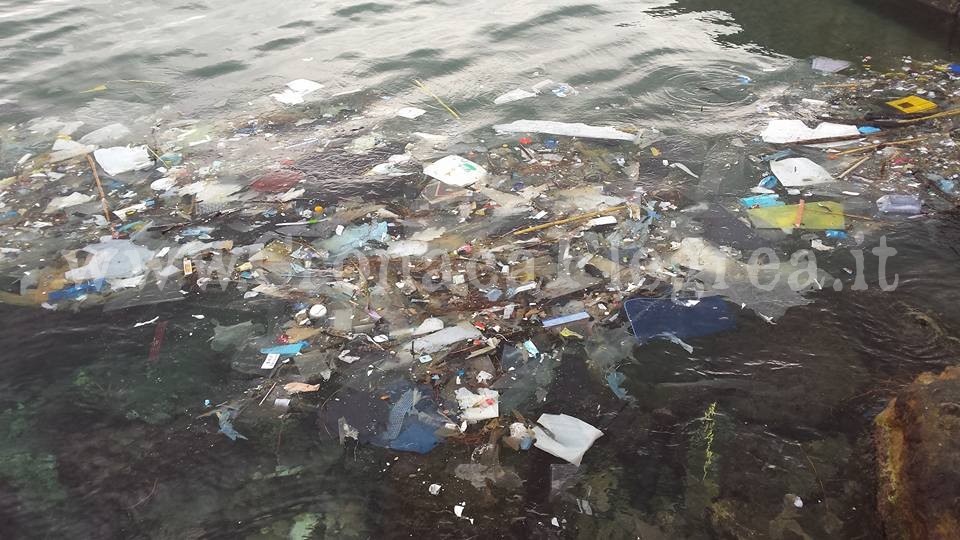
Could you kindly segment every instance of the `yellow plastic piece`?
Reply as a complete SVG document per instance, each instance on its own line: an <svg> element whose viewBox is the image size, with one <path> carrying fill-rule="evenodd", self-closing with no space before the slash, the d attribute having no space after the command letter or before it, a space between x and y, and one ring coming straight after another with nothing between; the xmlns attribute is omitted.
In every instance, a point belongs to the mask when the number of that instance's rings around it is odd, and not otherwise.
<svg viewBox="0 0 960 540"><path fill-rule="evenodd" d="M807 202L801 217L801 224L799 228L812 230L845 229L844 207L841 203L833 202ZM761 229L786 229L795 228L795 223L798 215L799 205L787 205L783 206L749 209L748 214L755 227Z"/></svg>
<svg viewBox="0 0 960 540"><path fill-rule="evenodd" d="M900 99L887 102L886 104L904 113L911 114L924 112L934 110L937 108L937 104L917 96L908 96Z"/></svg>

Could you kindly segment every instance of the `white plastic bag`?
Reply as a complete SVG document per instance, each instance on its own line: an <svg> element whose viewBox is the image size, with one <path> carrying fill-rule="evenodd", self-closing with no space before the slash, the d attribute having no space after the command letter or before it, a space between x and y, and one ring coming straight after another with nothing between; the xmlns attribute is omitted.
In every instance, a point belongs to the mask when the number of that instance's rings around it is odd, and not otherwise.
<svg viewBox="0 0 960 540"><path fill-rule="evenodd" d="M565 460L575 465L580 465L583 455L603 433L593 426L574 417L563 414L558 415L542 414L537 422L541 425L533 428L536 438L534 445L539 449Z"/></svg>

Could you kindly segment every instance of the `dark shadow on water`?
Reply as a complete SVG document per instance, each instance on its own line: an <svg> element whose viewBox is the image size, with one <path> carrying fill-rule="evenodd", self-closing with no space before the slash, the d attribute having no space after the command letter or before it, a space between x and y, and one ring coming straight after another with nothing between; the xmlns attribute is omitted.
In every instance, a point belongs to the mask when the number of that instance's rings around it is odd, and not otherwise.
<svg viewBox="0 0 960 540"><path fill-rule="evenodd" d="M731 14L731 32L717 37L722 42L746 46L754 45L765 51L801 58L818 55L850 59L870 55L881 62L884 56L892 59L904 55L941 58L957 48L956 21L948 15L917 2L888 0L875 1L857 0L811 0L800 2L789 0L774 0L763 2L751 0L679 0L673 4L651 11L665 15L714 11Z"/></svg>

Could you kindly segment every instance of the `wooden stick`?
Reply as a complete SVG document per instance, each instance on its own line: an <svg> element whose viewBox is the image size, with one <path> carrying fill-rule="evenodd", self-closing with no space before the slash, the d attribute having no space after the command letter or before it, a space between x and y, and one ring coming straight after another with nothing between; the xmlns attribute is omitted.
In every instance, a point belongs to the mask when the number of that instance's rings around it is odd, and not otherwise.
<svg viewBox="0 0 960 540"><path fill-rule="evenodd" d="M923 141L927 139L927 137L917 137L917 138L897 140L898 141L891 141L874 144L849 150L843 151L828 155L828 159L835 159L841 156L859 153L887 146L893 146L898 145L911 144Z"/></svg>
<svg viewBox="0 0 960 540"><path fill-rule="evenodd" d="M854 163L844 171L838 175L838 178L842 179L844 178L862 165L872 157L869 155L862 158Z"/></svg>
<svg viewBox="0 0 960 540"><path fill-rule="evenodd" d="M788 146L799 145L797 146L831 143L839 142L854 141L868 137L866 135L857 133L857 135L850 135L806 140L794 141L787 143L772 143L778 145Z"/></svg>
<svg viewBox="0 0 960 540"><path fill-rule="evenodd" d="M805 208L805 199L800 199L798 206L794 225L796 227L800 227L803 221L803 216Z"/></svg>
<svg viewBox="0 0 960 540"><path fill-rule="evenodd" d="M102 204L105 217L108 223L112 222L109 207L103 187L97 171L97 166L90 154L88 152L85 156L92 171Z"/></svg>
<svg viewBox="0 0 960 540"><path fill-rule="evenodd" d="M921 117L917 118L902 120L895 120L894 123L901 125L908 125L925 121L934 119L960 115L960 108L956 108L945 111Z"/></svg>
<svg viewBox="0 0 960 540"><path fill-rule="evenodd" d="M438 103L446 109L454 118L459 120L461 117L459 113L454 109L446 104L442 99L428 89L422 81L415 79L413 83L424 92L435 99Z"/></svg>
<svg viewBox="0 0 960 540"><path fill-rule="evenodd" d="M560 225L613 213L618 212L627 208L626 204L621 206L613 207L608 209L582 214L575 216L519 230L512 233L515 235L520 235L545 229Z"/></svg>
<svg viewBox="0 0 960 540"><path fill-rule="evenodd" d="M863 84L868 84L872 86L873 82L864 83L856 82L854 83L827 84L816 84L814 88L854 88L859 86Z"/></svg>
<svg viewBox="0 0 960 540"><path fill-rule="evenodd" d="M262 405L266 400L278 383L274 381L274 383L270 388L267 393L266 393L258 404L258 406L262 406Z"/></svg>

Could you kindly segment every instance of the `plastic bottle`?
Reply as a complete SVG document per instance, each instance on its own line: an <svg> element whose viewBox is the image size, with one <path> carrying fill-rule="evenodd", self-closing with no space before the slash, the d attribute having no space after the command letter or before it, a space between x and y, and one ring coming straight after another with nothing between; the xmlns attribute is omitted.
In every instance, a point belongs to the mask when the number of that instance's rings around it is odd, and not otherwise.
<svg viewBox="0 0 960 540"><path fill-rule="evenodd" d="M912 195L896 194L886 195L881 197L876 201L879 211L883 213L904 214L919 214L921 211L921 204L918 197Z"/></svg>

